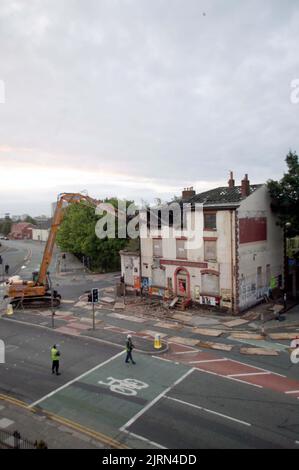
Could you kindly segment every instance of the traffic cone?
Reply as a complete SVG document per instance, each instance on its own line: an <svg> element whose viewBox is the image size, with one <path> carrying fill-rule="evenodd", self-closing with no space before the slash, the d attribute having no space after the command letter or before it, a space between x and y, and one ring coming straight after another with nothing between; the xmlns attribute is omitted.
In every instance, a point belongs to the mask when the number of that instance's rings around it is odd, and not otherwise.
<svg viewBox="0 0 299 470"><path fill-rule="evenodd" d="M161 335L157 334L155 335L154 344L154 348L156 349L160 349L162 346L160 336Z"/></svg>

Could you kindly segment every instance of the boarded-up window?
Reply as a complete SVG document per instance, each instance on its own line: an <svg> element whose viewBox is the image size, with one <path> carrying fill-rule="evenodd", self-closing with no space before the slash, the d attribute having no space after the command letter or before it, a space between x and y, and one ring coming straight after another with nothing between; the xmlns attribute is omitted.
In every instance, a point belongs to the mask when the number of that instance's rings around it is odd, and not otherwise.
<svg viewBox="0 0 299 470"><path fill-rule="evenodd" d="M263 287L262 280L262 267L258 267L257 270L257 287L258 289Z"/></svg>
<svg viewBox="0 0 299 470"><path fill-rule="evenodd" d="M216 242L217 244L216 240L205 240L204 243L204 257L205 261L216 261L217 259Z"/></svg>
<svg viewBox="0 0 299 470"><path fill-rule="evenodd" d="M157 268L152 270L152 285L158 287L164 287L165 289L165 270L159 269L161 268Z"/></svg>
<svg viewBox="0 0 299 470"><path fill-rule="evenodd" d="M201 278L202 280L202 284L201 293L204 294L215 295L219 295L219 276L214 274L207 273L203 273Z"/></svg>
<svg viewBox="0 0 299 470"><path fill-rule="evenodd" d="M216 230L216 213L205 213L204 216L204 229L207 230Z"/></svg>
<svg viewBox="0 0 299 470"><path fill-rule="evenodd" d="M187 252L185 248L185 246L186 240L178 239L176 241L176 257L179 259L186 259L187 257Z"/></svg>
<svg viewBox="0 0 299 470"><path fill-rule="evenodd" d="M162 239L153 239L153 256L156 257L162 257Z"/></svg>
<svg viewBox="0 0 299 470"><path fill-rule="evenodd" d="M255 218L239 218L240 243L245 243L261 241L267 241L267 219L264 217L259 217Z"/></svg>

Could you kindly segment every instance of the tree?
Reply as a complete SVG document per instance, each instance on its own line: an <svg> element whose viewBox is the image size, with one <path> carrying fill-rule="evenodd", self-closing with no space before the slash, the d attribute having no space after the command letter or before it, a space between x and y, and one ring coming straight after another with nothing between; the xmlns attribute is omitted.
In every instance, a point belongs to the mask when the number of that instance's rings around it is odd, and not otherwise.
<svg viewBox="0 0 299 470"><path fill-rule="evenodd" d="M31 223L29 224L37 225L36 220L30 216L29 215L25 218L24 222Z"/></svg>
<svg viewBox="0 0 299 470"><path fill-rule="evenodd" d="M65 215L57 234L57 244L63 250L74 254L81 258L82 256L89 257L91 261L91 269L101 269L104 271L111 271L120 269L120 260L119 251L125 247L128 241L126 238L108 238L100 239L96 236L95 229L96 223L102 216L96 215L93 207L88 206L84 203L69 205L65 210ZM108 202L117 207L117 198L105 199L106 204ZM118 232L117 229L117 218L116 221L116 237Z"/></svg>
<svg viewBox="0 0 299 470"><path fill-rule="evenodd" d="M11 231L12 224L12 220L9 218L7 217L1 221L0 224L0 233L4 235L5 236L7 236Z"/></svg>
<svg viewBox="0 0 299 470"><path fill-rule="evenodd" d="M284 174L280 181L269 180L267 183L272 200L272 204L271 204L273 211L277 213L279 221L278 220L279 225L285 228L287 227L287 233L290 238L299 234L299 166L298 155L290 150L285 159L288 168L288 172Z"/></svg>

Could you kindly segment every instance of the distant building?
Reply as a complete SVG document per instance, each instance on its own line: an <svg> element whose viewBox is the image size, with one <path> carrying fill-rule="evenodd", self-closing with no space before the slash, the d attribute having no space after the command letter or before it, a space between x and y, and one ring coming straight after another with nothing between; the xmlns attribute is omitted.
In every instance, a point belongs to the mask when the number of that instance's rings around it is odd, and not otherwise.
<svg viewBox="0 0 299 470"><path fill-rule="evenodd" d="M38 221L38 223L36 227L32 229L32 239L36 241L46 242L48 238L51 225L51 219L49 219L42 221ZM35 220L38 219L37 217Z"/></svg>
<svg viewBox="0 0 299 470"><path fill-rule="evenodd" d="M20 222L12 225L11 231L8 235L10 239L32 239L32 232L34 228L36 228L37 227L32 224L24 222Z"/></svg>

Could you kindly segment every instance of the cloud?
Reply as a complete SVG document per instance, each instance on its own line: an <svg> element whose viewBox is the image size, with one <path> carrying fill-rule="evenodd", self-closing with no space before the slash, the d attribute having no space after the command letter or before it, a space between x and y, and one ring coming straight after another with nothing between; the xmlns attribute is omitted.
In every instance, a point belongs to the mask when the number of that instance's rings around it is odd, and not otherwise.
<svg viewBox="0 0 299 470"><path fill-rule="evenodd" d="M262 182L270 178L279 178L284 170L283 159L290 147L299 149L298 117L299 106L290 102L290 82L298 77L299 9L295 1L280 2L276 0L261 2L214 1L180 0L165 1L127 0L93 0L65 2L50 0L27 2L4 0L0 4L1 79L5 84L5 103L0 106L1 141L0 162L11 182L11 192L31 191L33 203L45 187L63 190L77 181L78 172L82 172L82 186L94 187L96 176L102 175L108 195L110 189L138 198L145 188L148 197L171 194L175 190L202 180L202 188L219 181L226 182L229 169L234 170L239 179L247 172L252 182ZM17 166L19 170L20 180L12 176ZM31 169L22 174L24 167Z"/></svg>

